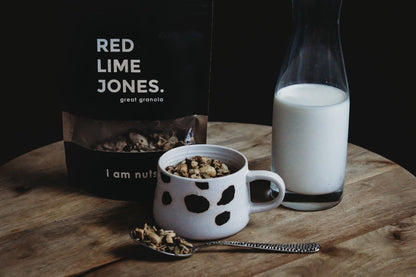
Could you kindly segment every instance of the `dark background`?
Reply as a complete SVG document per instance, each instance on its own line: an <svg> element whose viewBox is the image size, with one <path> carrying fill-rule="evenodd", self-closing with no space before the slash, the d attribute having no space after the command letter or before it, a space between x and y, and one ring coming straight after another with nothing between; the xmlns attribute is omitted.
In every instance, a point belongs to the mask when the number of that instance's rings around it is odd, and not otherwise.
<svg viewBox="0 0 416 277"><path fill-rule="evenodd" d="M410 13L412 9L401 2L381 1L360 1L344 0L341 16L341 37L351 96L351 109L349 141L385 156L416 174L415 128L416 110L414 106L414 46L411 41L415 31ZM56 11L60 2L44 3L25 0L16 1L3 8L1 49L2 53L2 75L0 101L0 164L31 150L62 139L60 80L65 73L61 53L64 34L57 24ZM290 35L291 5L290 0L274 1L259 1L215 0L212 77L209 120L253 123L271 125L272 108L274 89Z"/></svg>

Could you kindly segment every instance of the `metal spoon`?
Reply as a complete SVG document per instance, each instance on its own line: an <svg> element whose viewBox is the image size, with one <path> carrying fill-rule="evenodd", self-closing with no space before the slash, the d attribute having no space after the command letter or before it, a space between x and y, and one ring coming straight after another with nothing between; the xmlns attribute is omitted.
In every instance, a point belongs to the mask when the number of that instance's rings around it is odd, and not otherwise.
<svg viewBox="0 0 416 277"><path fill-rule="evenodd" d="M202 247L215 246L231 246L249 248L257 249L274 252L283 253L289 253L306 254L315 253L320 250L320 245L317 243L309 243L287 244L281 244L259 243L246 242L234 241L212 241L192 246L192 252L185 254L177 254L156 249L151 247L137 238L135 236L134 229L130 233L130 237L138 244L152 250L166 255L178 257L188 257L192 255Z"/></svg>

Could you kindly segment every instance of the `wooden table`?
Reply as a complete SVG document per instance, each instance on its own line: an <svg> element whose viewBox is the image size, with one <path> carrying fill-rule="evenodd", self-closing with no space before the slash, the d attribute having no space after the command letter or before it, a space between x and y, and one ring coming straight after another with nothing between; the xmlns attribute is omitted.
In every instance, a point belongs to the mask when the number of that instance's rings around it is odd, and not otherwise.
<svg viewBox="0 0 416 277"><path fill-rule="evenodd" d="M310 276L416 276L416 177L394 163L376 154L354 145L349 144L347 174L343 201L334 208L317 212L298 212L281 207L264 213L252 214L249 224L244 230L228 239L245 241L290 243L313 241L319 242L323 248L316 254L290 254L266 253L234 248L210 248L202 249L190 259L175 260L150 253L134 244L128 236L129 228L151 219L151 206L147 204L99 198L67 185L62 141L29 152L0 167L0 276L64 276L68 275L101 276ZM228 146L239 150L247 156L250 169L270 169L271 127L251 124L210 122L208 130L208 143Z"/></svg>

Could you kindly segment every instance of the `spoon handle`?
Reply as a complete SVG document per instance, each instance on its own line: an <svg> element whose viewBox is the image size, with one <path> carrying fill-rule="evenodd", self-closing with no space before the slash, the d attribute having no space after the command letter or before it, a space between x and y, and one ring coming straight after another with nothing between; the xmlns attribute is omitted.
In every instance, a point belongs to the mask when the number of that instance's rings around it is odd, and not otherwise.
<svg viewBox="0 0 416 277"><path fill-rule="evenodd" d="M317 253L320 249L320 245L317 243L309 243L287 244L282 244L260 243L245 242L237 241L212 241L196 246L196 248L212 246L232 246L250 248L258 249L276 252L287 253Z"/></svg>

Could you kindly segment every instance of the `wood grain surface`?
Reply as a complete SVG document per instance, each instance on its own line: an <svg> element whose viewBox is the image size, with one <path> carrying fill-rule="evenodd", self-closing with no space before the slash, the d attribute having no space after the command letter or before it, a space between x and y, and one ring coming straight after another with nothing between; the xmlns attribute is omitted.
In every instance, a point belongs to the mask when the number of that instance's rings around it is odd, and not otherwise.
<svg viewBox="0 0 416 277"><path fill-rule="evenodd" d="M393 162L355 145L349 144L346 180L343 201L334 208L316 212L300 212L281 207L265 212L251 215L249 224L245 229L228 239L245 241L290 243L316 241L323 247L318 254L285 254L267 253L245 249L218 247L203 248L190 258L178 260L153 254L135 245L128 236L130 228L152 221L151 204L104 199L67 185L63 143L57 142L35 150L19 157L0 167L0 276L211 276L416 276L416 177ZM270 169L271 127L251 124L210 122L208 129L208 143L228 146L236 149L247 155L250 169Z"/></svg>

